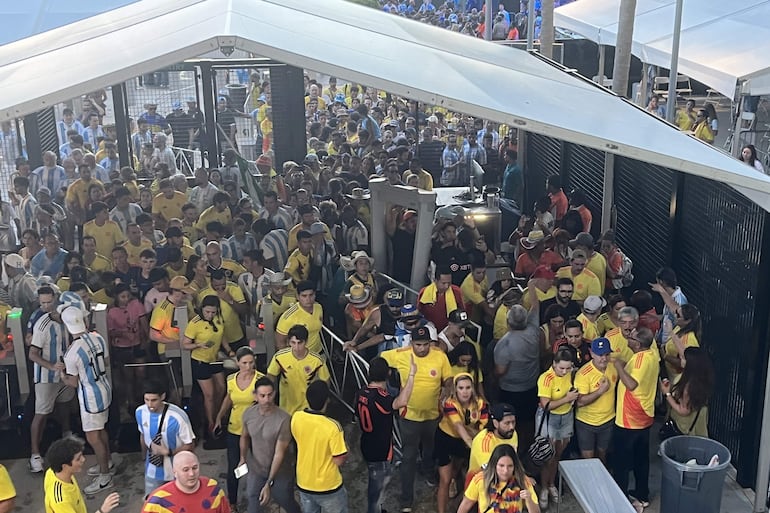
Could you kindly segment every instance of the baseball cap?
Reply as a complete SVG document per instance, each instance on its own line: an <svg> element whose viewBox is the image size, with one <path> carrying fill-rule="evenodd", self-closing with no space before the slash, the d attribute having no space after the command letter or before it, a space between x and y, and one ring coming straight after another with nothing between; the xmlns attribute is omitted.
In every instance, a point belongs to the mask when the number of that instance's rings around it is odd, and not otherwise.
<svg viewBox="0 0 770 513"><path fill-rule="evenodd" d="M37 194L45 194L49 196L51 196L51 190L47 187L40 187L37 192L39 193Z"/></svg>
<svg viewBox="0 0 770 513"><path fill-rule="evenodd" d="M588 314L595 314L601 311L601 310L607 303L605 299L601 297L597 296L588 296L585 300L583 304L583 311Z"/></svg>
<svg viewBox="0 0 770 513"><path fill-rule="evenodd" d="M325 234L324 224L320 222L314 222L310 227L309 231L311 235Z"/></svg>
<svg viewBox="0 0 770 513"><path fill-rule="evenodd" d="M167 229L165 233L166 238L175 237L183 237L183 233L181 229L177 226L172 226Z"/></svg>
<svg viewBox="0 0 770 513"><path fill-rule="evenodd" d="M420 315L420 313L417 308L414 304L404 304L401 309L401 314L402 318L407 317L416 317Z"/></svg>
<svg viewBox="0 0 770 513"><path fill-rule="evenodd" d="M500 421L506 416L516 416L515 408L511 405L506 403L498 403L493 405L490 412L492 419Z"/></svg>
<svg viewBox="0 0 770 513"><path fill-rule="evenodd" d="M429 329L423 326L412 330L410 333L412 341L424 341L429 340L427 341L433 340Z"/></svg>
<svg viewBox="0 0 770 513"><path fill-rule="evenodd" d="M190 287L188 279L184 276L176 276L171 279L169 286L171 290L178 290L188 294L194 293L194 289Z"/></svg>
<svg viewBox="0 0 770 513"><path fill-rule="evenodd" d="M298 213L300 216L302 215L314 213L315 211L312 205L308 204L302 204L304 205L300 205L297 209Z"/></svg>
<svg viewBox="0 0 770 513"><path fill-rule="evenodd" d="M532 275L532 279L549 279L553 280L555 278L555 274L549 266L543 265L539 265L535 270Z"/></svg>
<svg viewBox="0 0 770 513"><path fill-rule="evenodd" d="M172 103L172 110L180 110L182 109L182 105L180 101L175 101L173 102Z"/></svg>
<svg viewBox="0 0 770 513"><path fill-rule="evenodd" d="M572 252L571 259L573 260L578 258L587 259L587 255L586 255L585 251L584 251L580 249L577 249Z"/></svg>
<svg viewBox="0 0 770 513"><path fill-rule="evenodd" d="M609 339L604 337L600 337L592 341L591 346L591 352L598 356L609 355L612 351L611 345Z"/></svg>
<svg viewBox="0 0 770 513"><path fill-rule="evenodd" d="M406 210L403 215L402 218L403 222L407 221L413 217L417 217L417 212L412 210Z"/></svg>
<svg viewBox="0 0 770 513"><path fill-rule="evenodd" d="M70 306L64 309L61 313L62 322L64 323L69 333L74 335L75 334L85 333L87 331L85 325L83 312L77 307Z"/></svg>
<svg viewBox="0 0 770 513"><path fill-rule="evenodd" d="M403 306L404 302L403 292L398 289L391 289L386 292L384 299L388 306L393 307L399 307Z"/></svg>
<svg viewBox="0 0 770 513"><path fill-rule="evenodd" d="M14 253L12 254L8 254L5 258L5 264L12 268L19 269L24 269L24 259L19 255Z"/></svg>
<svg viewBox="0 0 770 513"><path fill-rule="evenodd" d="M453 324L457 324L463 327L468 326L470 322L468 316L468 315L465 311L458 309L451 311L448 317L448 321Z"/></svg>

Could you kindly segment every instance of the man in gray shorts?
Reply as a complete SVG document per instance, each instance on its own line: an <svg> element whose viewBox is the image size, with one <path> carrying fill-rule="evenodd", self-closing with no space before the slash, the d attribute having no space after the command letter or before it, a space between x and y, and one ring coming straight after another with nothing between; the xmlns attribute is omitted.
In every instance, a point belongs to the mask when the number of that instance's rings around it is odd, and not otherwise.
<svg viewBox="0 0 770 513"><path fill-rule="evenodd" d="M606 463L606 453L610 443L613 429L615 414L615 392L618 381L617 371L613 365L609 365L612 349L609 339L601 337L592 341L590 351L592 360L577 371L574 382L579 394L575 425L578 443L583 458L590 458L597 457Z"/></svg>
<svg viewBox="0 0 770 513"><path fill-rule="evenodd" d="M69 343L69 336L58 312L53 309L56 303L56 292L49 286L43 286L38 291L41 308L45 306L47 311L38 318L33 326L29 358L33 363L33 376L35 395L35 415L31 423L31 448L30 469L34 474L44 471L42 458L40 454L40 444L47 417L53 412L57 403L70 403L75 397L76 389L68 386L62 381L61 376L65 368L62 359ZM62 412L61 419L65 437L70 434L69 421L69 408L65 406Z"/></svg>

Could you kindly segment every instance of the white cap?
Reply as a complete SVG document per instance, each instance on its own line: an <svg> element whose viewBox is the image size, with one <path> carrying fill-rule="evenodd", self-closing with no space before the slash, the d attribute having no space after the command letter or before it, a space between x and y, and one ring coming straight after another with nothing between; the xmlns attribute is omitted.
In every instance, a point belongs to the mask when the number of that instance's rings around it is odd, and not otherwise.
<svg viewBox="0 0 770 513"><path fill-rule="evenodd" d="M83 312L78 307L66 307L61 313L62 321L71 335L84 333L87 331L85 325Z"/></svg>
<svg viewBox="0 0 770 513"><path fill-rule="evenodd" d="M14 253L12 254L8 254L5 258L5 264L12 268L20 269L24 269L24 259L19 255Z"/></svg>

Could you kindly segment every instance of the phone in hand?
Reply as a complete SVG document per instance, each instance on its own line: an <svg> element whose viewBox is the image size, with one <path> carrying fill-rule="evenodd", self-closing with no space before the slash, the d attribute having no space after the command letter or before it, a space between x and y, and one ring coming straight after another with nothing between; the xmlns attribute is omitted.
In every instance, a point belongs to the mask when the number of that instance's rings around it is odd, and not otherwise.
<svg viewBox="0 0 770 513"><path fill-rule="evenodd" d="M237 480L238 479L239 479L248 473L248 469L247 464L244 463L234 469L234 474Z"/></svg>

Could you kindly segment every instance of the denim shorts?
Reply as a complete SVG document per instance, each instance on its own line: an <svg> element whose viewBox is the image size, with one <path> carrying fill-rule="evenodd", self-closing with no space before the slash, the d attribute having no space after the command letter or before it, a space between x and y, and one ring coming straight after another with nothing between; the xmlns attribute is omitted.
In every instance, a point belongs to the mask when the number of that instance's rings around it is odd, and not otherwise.
<svg viewBox="0 0 770 513"><path fill-rule="evenodd" d="M540 433L535 433L547 437L552 440L565 440L572 437L574 430L574 410L571 409L568 413L562 414L557 414L550 412L548 419L544 422ZM543 413L543 409L539 407L536 413L535 424L536 430L540 425Z"/></svg>

